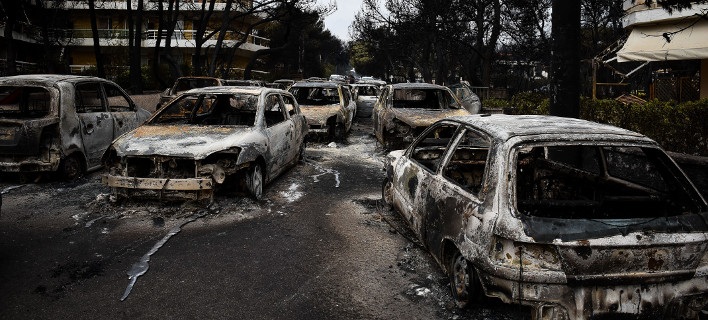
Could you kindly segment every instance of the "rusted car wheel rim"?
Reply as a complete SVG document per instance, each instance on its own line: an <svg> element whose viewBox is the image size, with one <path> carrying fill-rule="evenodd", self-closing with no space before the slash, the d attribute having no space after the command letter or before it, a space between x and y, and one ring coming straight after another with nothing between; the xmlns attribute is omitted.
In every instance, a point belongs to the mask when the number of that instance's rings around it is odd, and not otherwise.
<svg viewBox="0 0 708 320"><path fill-rule="evenodd" d="M392 196L393 188L393 184L391 180L387 178L383 181L382 192L382 197L384 204L386 210L390 210L392 209L393 199L393 194Z"/></svg>
<svg viewBox="0 0 708 320"><path fill-rule="evenodd" d="M262 170L260 165L256 164L252 168L249 173L247 184L249 191L250 195L254 197L255 199L259 200L262 198L263 188L263 179Z"/></svg>
<svg viewBox="0 0 708 320"><path fill-rule="evenodd" d="M461 253L457 252L456 253L451 260L449 273L453 297L454 297L459 308L465 308L478 290L474 287L476 283L474 277L474 271L468 261L463 257Z"/></svg>
<svg viewBox="0 0 708 320"><path fill-rule="evenodd" d="M79 177L82 172L82 168L81 164L76 156L69 156L63 160L61 168L61 172L64 179L70 181L75 179Z"/></svg>

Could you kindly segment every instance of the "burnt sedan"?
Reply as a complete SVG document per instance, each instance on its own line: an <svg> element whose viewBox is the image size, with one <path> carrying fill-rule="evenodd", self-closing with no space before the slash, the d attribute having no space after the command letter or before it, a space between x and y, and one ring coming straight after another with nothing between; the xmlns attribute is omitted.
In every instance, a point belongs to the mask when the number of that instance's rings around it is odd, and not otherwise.
<svg viewBox="0 0 708 320"><path fill-rule="evenodd" d="M546 116L471 115L439 121L428 129L406 150L393 151L387 157L383 199L399 212L449 276L453 295L461 306L484 295L530 307L534 319L587 319L599 317L695 318L708 300L708 205L679 167L653 140L631 131L581 120Z"/></svg>
<svg viewBox="0 0 708 320"><path fill-rule="evenodd" d="M353 99L350 86L332 82L298 82L292 86L289 90L296 98L300 105L310 127L310 133L333 140L339 140L344 138L351 128L356 111L356 101Z"/></svg>
<svg viewBox="0 0 708 320"><path fill-rule="evenodd" d="M463 108L461 103L447 87L432 84L418 83L403 83L385 86L380 96L374 107L372 115L375 135L378 141L387 149L402 149L409 145L413 140L417 136L431 124L438 120L451 116L470 115L468 111Z"/></svg>
<svg viewBox="0 0 708 320"><path fill-rule="evenodd" d="M104 184L113 187L118 197L144 196L163 199L212 199L214 189L221 186L246 189L250 195L257 199L262 197L264 185L298 162L303 155L308 127L296 101L290 93L279 89L248 87L208 87L185 92L160 110L142 126L126 134L115 141L104 157L104 164L109 172L102 179Z"/></svg>

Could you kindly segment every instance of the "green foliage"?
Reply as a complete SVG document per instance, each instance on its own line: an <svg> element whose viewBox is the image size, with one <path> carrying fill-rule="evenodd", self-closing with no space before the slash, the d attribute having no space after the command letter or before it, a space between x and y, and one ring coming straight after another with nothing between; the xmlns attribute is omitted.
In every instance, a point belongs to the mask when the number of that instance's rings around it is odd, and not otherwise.
<svg viewBox="0 0 708 320"><path fill-rule="evenodd" d="M513 96L511 100L510 107L510 113L515 114L549 114L549 99L542 94L527 92L522 92Z"/></svg>
<svg viewBox="0 0 708 320"><path fill-rule="evenodd" d="M487 99L482 101L482 108L485 109L506 109L510 107L510 105L509 101L503 99L499 99L493 98L495 99Z"/></svg>
<svg viewBox="0 0 708 320"><path fill-rule="evenodd" d="M681 103L652 100L642 104L633 104L627 105L615 100L593 100L589 98L581 98L580 105L580 117L587 120L612 125L641 133L656 141L667 150L696 155L708 156L708 99ZM521 93L514 96L509 104L508 114L548 114L548 99L544 99L533 93ZM504 107L504 102L494 99L483 101L484 108Z"/></svg>

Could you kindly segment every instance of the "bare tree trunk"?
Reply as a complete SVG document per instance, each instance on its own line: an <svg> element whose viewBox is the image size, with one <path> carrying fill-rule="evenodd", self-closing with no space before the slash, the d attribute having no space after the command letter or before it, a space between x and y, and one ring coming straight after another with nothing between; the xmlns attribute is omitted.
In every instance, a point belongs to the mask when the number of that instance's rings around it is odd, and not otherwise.
<svg viewBox="0 0 708 320"><path fill-rule="evenodd" d="M580 39L580 18L581 8L579 0L553 0L552 19L552 65L550 115L579 118L580 80L580 48L578 39Z"/></svg>
<svg viewBox="0 0 708 320"><path fill-rule="evenodd" d="M208 75L213 77L215 75L216 67L218 56L222 48L222 45L230 24L230 19L229 15L231 8L233 4L233 0L227 0L224 11L222 17L222 21L216 45L212 54L211 62L209 66Z"/></svg>
<svg viewBox="0 0 708 320"><path fill-rule="evenodd" d="M6 66L5 75L9 76L16 75L17 73L16 58L17 54L16 50L15 41L12 33L14 28L15 22L14 14L12 12L8 12L4 32L4 36L7 41L7 45L6 50L7 54L6 59Z"/></svg>
<svg viewBox="0 0 708 320"><path fill-rule="evenodd" d="M133 26L132 11L130 0L127 1L128 7L128 19L130 36L129 37L129 68L131 93L136 94L142 94L143 90L142 81L141 58L142 46L142 22L143 0L138 0L138 6L135 15L135 23Z"/></svg>
<svg viewBox="0 0 708 320"><path fill-rule="evenodd" d="M89 10L91 25L93 41L93 45L96 62L97 74L99 78L105 78L106 76L103 63L103 57L101 53L100 41L99 36L96 17L95 6L95 0L88 0Z"/></svg>
<svg viewBox="0 0 708 320"><path fill-rule="evenodd" d="M213 12L215 0L209 0L209 7L210 8L206 9L206 1L202 2L200 18L198 27L195 36L195 46L194 55L192 61L193 61L194 75L199 76L203 75L203 64L202 47L205 42L212 36L214 32L208 35L205 35L209 20Z"/></svg>

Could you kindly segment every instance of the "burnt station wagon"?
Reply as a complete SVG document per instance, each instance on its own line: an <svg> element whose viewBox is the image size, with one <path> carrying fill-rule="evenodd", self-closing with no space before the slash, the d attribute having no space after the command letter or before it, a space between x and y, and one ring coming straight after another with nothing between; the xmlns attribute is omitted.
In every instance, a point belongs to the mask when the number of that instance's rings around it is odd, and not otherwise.
<svg viewBox="0 0 708 320"><path fill-rule="evenodd" d="M57 75L23 75L0 78L0 172L27 174L59 171L65 179L74 179L87 170L97 169L101 167L101 157L113 140L122 134L135 128L150 116L149 112L139 108L121 88L113 82L96 77Z"/></svg>
<svg viewBox="0 0 708 320"><path fill-rule="evenodd" d="M695 318L708 301L708 207L705 200L673 160L651 139L631 131L581 120L545 116L473 115L439 121L418 137L408 149L390 152L387 159L383 198L398 211L450 277L453 295L461 306L484 295L531 307L535 319L586 319L620 315L647 318Z"/></svg>
<svg viewBox="0 0 708 320"><path fill-rule="evenodd" d="M264 185L298 162L302 157L305 147L304 139L308 130L306 122L293 96L286 91L262 87L208 87L188 91L182 94L158 111L145 124L116 140L106 154L103 160L108 172L102 179L104 184L113 187L118 197L144 197L164 199L212 199L214 189L219 186L244 188L256 199L261 198Z"/></svg>

